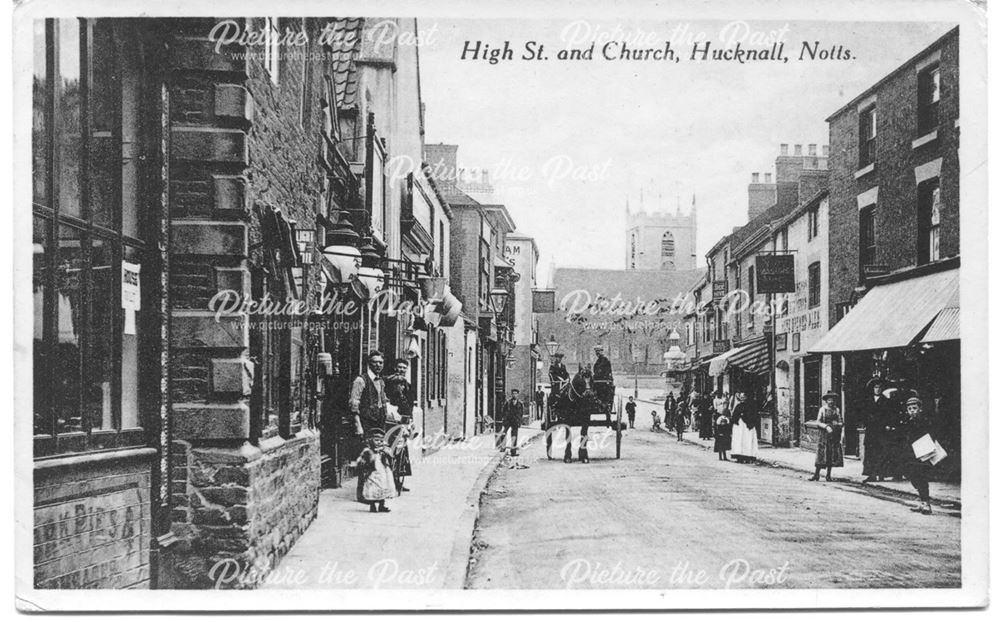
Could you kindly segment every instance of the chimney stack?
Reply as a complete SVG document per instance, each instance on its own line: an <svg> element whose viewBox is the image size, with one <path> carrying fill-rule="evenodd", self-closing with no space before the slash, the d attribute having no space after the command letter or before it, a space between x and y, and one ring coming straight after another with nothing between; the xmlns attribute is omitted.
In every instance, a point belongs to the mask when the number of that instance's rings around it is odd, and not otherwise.
<svg viewBox="0 0 1000 622"><path fill-rule="evenodd" d="M800 144L795 144L794 147L794 155L797 156L801 156L802 154L802 145Z"/></svg>
<svg viewBox="0 0 1000 622"><path fill-rule="evenodd" d="M822 154L824 157L828 157L830 149L829 145L823 145L822 150Z"/></svg>
<svg viewBox="0 0 1000 622"><path fill-rule="evenodd" d="M780 147L780 155L785 156L789 155L788 154L788 144L781 144Z"/></svg>
<svg viewBox="0 0 1000 622"><path fill-rule="evenodd" d="M811 156L816 156L817 154L817 144L809 144L808 147L808 155Z"/></svg>
<svg viewBox="0 0 1000 622"><path fill-rule="evenodd" d="M751 220L775 204L777 196L777 188L776 184L771 183L771 173L764 173L764 183L760 183L760 173L756 172L752 174L752 180L748 187L748 220Z"/></svg>

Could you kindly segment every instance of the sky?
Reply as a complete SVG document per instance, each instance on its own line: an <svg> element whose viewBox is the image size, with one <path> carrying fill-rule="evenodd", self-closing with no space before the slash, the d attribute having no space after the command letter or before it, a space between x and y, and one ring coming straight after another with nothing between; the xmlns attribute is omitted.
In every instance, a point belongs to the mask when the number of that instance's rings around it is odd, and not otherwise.
<svg viewBox="0 0 1000 622"><path fill-rule="evenodd" d="M599 20L424 20L419 23L422 98L425 105L425 142L458 144L458 167L491 169L497 201L506 205L520 232L535 237L540 250L539 285L544 287L552 266L625 268L625 201L637 208L641 191L646 209L688 209L695 195L698 207L699 228L696 243L699 267L707 250L724 235L747 220L747 186L753 172L771 172L781 143L828 145L827 117L953 27L942 23L763 22L638 22ZM767 42L782 39L789 62L690 62L691 43L708 41L717 49L743 38L742 48L771 49ZM623 42L629 47L661 49L668 40L679 61L603 60L600 49L608 41ZM515 58L491 64L485 58L461 60L467 41L501 49L507 40ZM797 61L804 40L822 50L850 50L851 60ZM557 51L567 48L586 50L595 41L594 60L557 60ZM547 60L522 60L528 41L543 45Z"/></svg>

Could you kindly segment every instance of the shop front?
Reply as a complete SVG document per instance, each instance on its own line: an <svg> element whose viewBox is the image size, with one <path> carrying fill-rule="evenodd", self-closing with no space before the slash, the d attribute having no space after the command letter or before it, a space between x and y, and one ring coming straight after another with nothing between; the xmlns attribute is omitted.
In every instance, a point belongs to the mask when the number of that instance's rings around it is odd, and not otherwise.
<svg viewBox="0 0 1000 622"><path fill-rule="evenodd" d="M841 388L845 419L845 444L854 446L859 454L862 450L866 410L870 395L869 383L874 378L880 378L888 385L890 398L898 397L896 407L901 417L904 407L902 397L916 395L921 399L942 444L951 457L936 469L937 477L954 480L959 478L961 443L961 348L959 330L959 271L957 258L937 265L924 266L878 279L861 299L833 329L811 349L811 353L832 355L834 370L843 369Z"/></svg>

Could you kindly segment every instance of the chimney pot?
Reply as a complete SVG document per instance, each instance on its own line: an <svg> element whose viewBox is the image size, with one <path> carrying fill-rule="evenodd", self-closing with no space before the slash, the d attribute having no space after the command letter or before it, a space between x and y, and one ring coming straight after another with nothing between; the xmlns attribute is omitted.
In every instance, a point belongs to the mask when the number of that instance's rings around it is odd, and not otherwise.
<svg viewBox="0 0 1000 622"><path fill-rule="evenodd" d="M780 155L785 156L789 155L788 154L788 144L781 144L780 147Z"/></svg>
<svg viewBox="0 0 1000 622"><path fill-rule="evenodd" d="M817 144L809 144L808 147L808 155L812 156L816 156L817 154Z"/></svg>
<svg viewBox="0 0 1000 622"><path fill-rule="evenodd" d="M765 173L764 180L765 178L765 183L770 184L772 181L772 174L770 173Z"/></svg>
<svg viewBox="0 0 1000 622"><path fill-rule="evenodd" d="M822 149L822 153L824 157L825 157L829 156L829 152L830 148L829 145L823 145Z"/></svg>
<svg viewBox="0 0 1000 622"><path fill-rule="evenodd" d="M752 183L759 183L760 173L756 172L752 173Z"/></svg>
<svg viewBox="0 0 1000 622"><path fill-rule="evenodd" d="M799 156L803 155L802 154L802 145L800 144L795 144L794 147L794 155Z"/></svg>

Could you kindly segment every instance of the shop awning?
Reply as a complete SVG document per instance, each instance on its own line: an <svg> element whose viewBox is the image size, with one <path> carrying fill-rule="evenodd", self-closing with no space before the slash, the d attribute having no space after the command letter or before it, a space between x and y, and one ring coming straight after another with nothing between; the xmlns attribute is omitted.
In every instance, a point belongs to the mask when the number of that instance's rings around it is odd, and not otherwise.
<svg viewBox="0 0 1000 622"><path fill-rule="evenodd" d="M765 337L758 337L709 360L709 374L713 376L721 375L731 366L738 367L750 373L759 373L767 369L767 342Z"/></svg>
<svg viewBox="0 0 1000 622"><path fill-rule="evenodd" d="M958 339L957 305L959 286L959 269L949 270L874 287L860 301L843 319L809 350L813 353L828 353L886 349L904 347L918 340L921 334L934 332L934 336L951 335L951 339ZM941 327L929 326L940 316ZM954 308L955 312L941 315L946 308Z"/></svg>
<svg viewBox="0 0 1000 622"><path fill-rule="evenodd" d="M731 357L729 361L730 366L738 367L746 372L756 374L766 372L768 368L768 343L766 337L762 337L742 346L740 351Z"/></svg>

